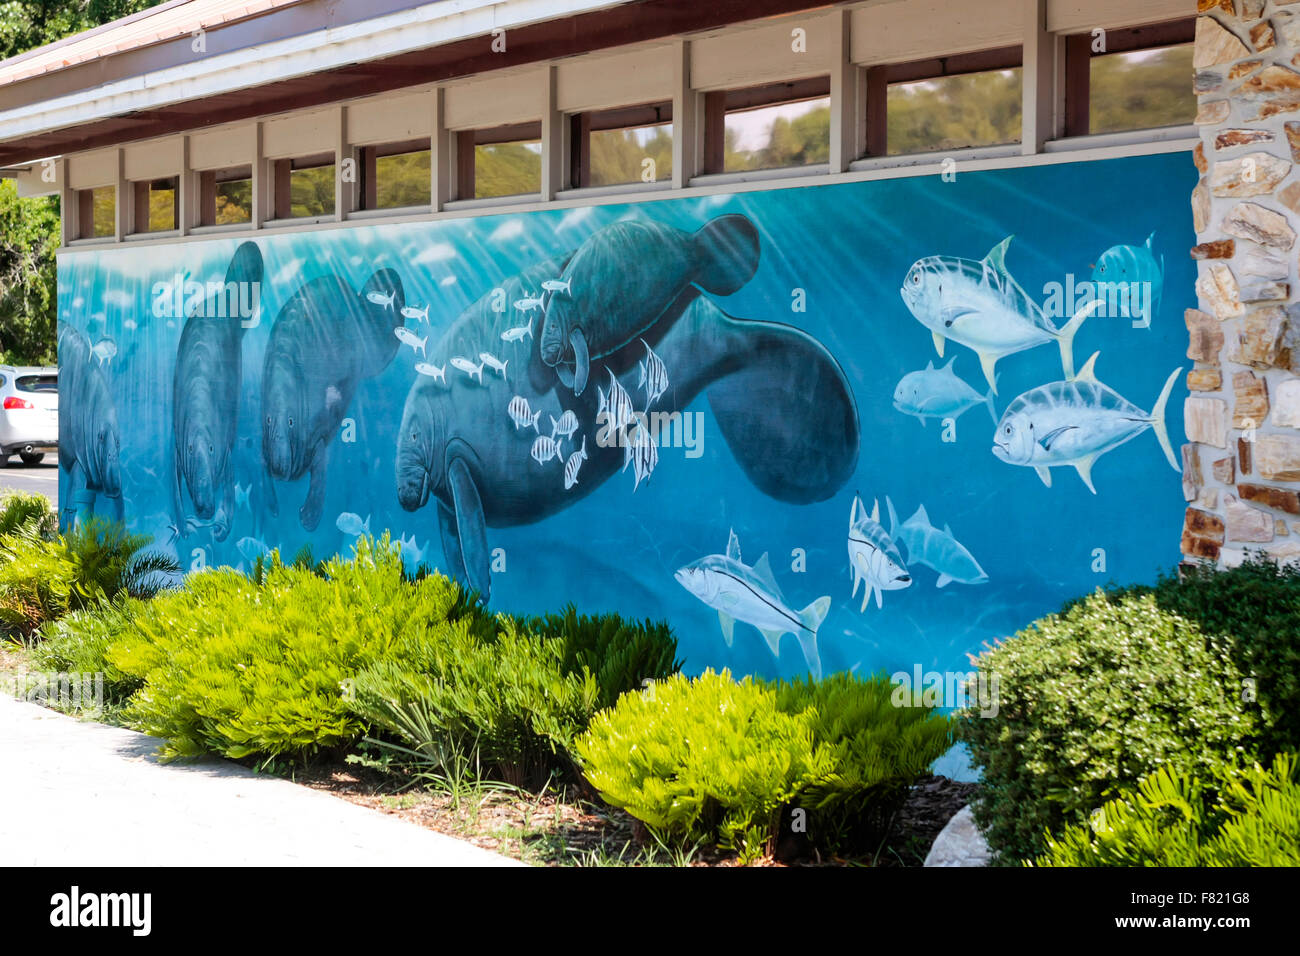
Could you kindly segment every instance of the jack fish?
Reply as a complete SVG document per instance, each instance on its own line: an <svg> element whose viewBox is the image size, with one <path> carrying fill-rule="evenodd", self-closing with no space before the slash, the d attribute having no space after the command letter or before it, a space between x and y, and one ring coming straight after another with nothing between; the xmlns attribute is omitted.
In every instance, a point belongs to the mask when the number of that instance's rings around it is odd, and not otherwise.
<svg viewBox="0 0 1300 956"><path fill-rule="evenodd" d="M1090 472L1098 457L1134 438L1151 427L1172 469L1180 472L1165 425L1165 409L1171 390L1182 369L1175 369L1167 379L1150 415L1096 379L1094 368L1098 353L1094 353L1074 380L1054 382L1026 392L1009 404L997 425L992 452L999 459L1010 464L1033 467L1046 486L1051 487L1051 466L1074 466L1090 491L1096 494Z"/></svg>
<svg viewBox="0 0 1300 956"><path fill-rule="evenodd" d="M1059 330L1006 270L1005 256L1012 237L1005 238L981 261L934 255L917 261L910 269L900 290L903 300L915 318L932 331L937 352L942 358L946 338L971 348L979 357L988 383L996 395L996 362L1002 357L1053 341L1059 345L1065 377L1073 377L1072 343L1077 330L1099 303L1094 301L1086 305Z"/></svg>
<svg viewBox="0 0 1300 956"><path fill-rule="evenodd" d="M908 373L900 380L895 390L893 403L896 410L918 418L924 427L926 418L956 418L975 405L985 404L995 425L998 417L993 404L995 392L991 389L988 394L982 396L956 375L953 369L954 359L937 371L931 361L926 369Z"/></svg>
<svg viewBox="0 0 1300 956"><path fill-rule="evenodd" d="M1137 320L1134 327L1149 328L1154 315L1159 311L1164 281L1164 257L1157 262L1153 251L1154 232L1142 246L1117 245L1104 252L1093 269L1091 278L1101 296L1105 296L1107 286L1113 286L1117 293L1117 304L1128 315ZM1135 302L1130 293L1138 285L1148 291Z"/></svg>
<svg viewBox="0 0 1300 956"><path fill-rule="evenodd" d="M868 517L860 497L855 496L851 509L848 537L848 547L853 585L851 597L855 597L860 583L865 582L866 586L860 611L866 611L868 599L874 595L877 608L883 607L883 591L907 588L912 580L894 541L879 523L878 499L873 502L873 510Z"/></svg>
<svg viewBox="0 0 1300 956"><path fill-rule="evenodd" d="M766 641L774 657L779 657L779 639L786 633L794 634L799 643L807 665L814 678L821 678L821 666L816 639L818 630L825 618L831 603L830 595L822 596L798 612L788 606L772 574L765 552L752 568L743 564L738 539L733 530L730 534L726 553L709 555L683 567L675 573L675 579L698 599L718 611L723 637L728 647L733 644L735 620L755 626Z"/></svg>
<svg viewBox="0 0 1300 956"><path fill-rule="evenodd" d="M886 498L890 521L890 537L906 546L909 563L926 565L939 573L935 587L942 588L952 582L975 585L987 582L988 577L971 553L955 538L947 525L940 531L931 524L924 505L919 506L914 515L900 526L891 501Z"/></svg>

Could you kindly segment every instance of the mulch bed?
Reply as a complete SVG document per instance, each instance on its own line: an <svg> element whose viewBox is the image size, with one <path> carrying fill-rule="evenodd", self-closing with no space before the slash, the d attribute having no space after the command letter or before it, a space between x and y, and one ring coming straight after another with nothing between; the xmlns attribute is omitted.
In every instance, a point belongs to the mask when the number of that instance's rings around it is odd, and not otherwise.
<svg viewBox="0 0 1300 956"><path fill-rule="evenodd" d="M695 866L738 866L735 854L705 848L686 858L659 851L641 824L621 810L611 808L574 789L535 794L510 790L481 792L458 796L413 786L401 791L392 776L356 765L339 763L295 770L293 781L493 851L540 865L646 864L651 862ZM871 859L805 859L786 864L767 857L755 865L796 865L825 866L847 865L920 866L935 838L949 819L971 800L978 786L932 775L917 782L894 819L888 837Z"/></svg>

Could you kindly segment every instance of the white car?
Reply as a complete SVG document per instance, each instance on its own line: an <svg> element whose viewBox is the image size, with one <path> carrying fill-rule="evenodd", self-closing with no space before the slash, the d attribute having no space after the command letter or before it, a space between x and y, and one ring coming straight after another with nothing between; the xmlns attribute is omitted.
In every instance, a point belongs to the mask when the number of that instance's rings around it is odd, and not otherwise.
<svg viewBox="0 0 1300 956"><path fill-rule="evenodd" d="M25 465L36 465L42 461L46 453L57 453L58 442L58 368L0 366L0 467L6 466L11 455L18 454Z"/></svg>

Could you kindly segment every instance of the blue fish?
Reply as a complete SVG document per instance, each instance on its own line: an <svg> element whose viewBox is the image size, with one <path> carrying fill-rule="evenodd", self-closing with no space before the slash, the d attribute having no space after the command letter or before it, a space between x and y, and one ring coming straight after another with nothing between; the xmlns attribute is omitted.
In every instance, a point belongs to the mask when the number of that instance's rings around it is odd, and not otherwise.
<svg viewBox="0 0 1300 956"><path fill-rule="evenodd" d="M917 417L924 426L926 418L956 418L973 406L983 404L987 406L991 417L996 425L997 416L993 403L995 393L992 389L985 395L981 395L956 375L953 369L955 358L942 368L936 370L932 362L928 363L926 369L907 373L899 382L894 393L894 407L905 414Z"/></svg>
<svg viewBox="0 0 1300 956"><path fill-rule="evenodd" d="M941 530L935 528L930 521L924 505L920 505L911 518L899 525L892 503L887 497L886 502L890 520L890 536L907 548L909 563L928 566L939 573L935 587L942 588L952 582L974 585L988 582L988 577L968 549L955 538L947 525Z"/></svg>
<svg viewBox="0 0 1300 956"><path fill-rule="evenodd" d="M1149 328L1154 315L1159 312L1164 283L1164 256L1157 262L1153 249L1154 231L1143 246L1117 245L1105 251L1093 267L1092 281L1097 288L1098 296L1113 301L1120 310L1119 314L1141 320L1134 323L1134 328Z"/></svg>
<svg viewBox="0 0 1300 956"><path fill-rule="evenodd" d="M265 558L271 554L271 549L260 539L252 537L243 537L236 542L236 549L250 564L254 563L259 556Z"/></svg>
<svg viewBox="0 0 1300 956"><path fill-rule="evenodd" d="M370 534L369 523L369 515L364 520L358 515L351 512L342 512L336 520L336 527L344 533L356 537Z"/></svg>

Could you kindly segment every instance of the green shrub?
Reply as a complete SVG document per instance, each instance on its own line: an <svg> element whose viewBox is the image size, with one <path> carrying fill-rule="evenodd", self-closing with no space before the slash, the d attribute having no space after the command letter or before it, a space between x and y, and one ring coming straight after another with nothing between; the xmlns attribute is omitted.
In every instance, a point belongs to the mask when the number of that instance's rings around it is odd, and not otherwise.
<svg viewBox="0 0 1300 956"><path fill-rule="evenodd" d="M67 613L122 594L140 598L152 597L181 569L171 556L141 550L152 541L150 536L129 534L123 525L95 517L80 523L65 535L48 538L42 534L40 516L18 523L9 534L0 538L0 627L28 638L38 627Z"/></svg>
<svg viewBox="0 0 1300 956"><path fill-rule="evenodd" d="M1258 754L1266 763L1275 753L1300 751L1300 569L1257 557L1233 569L1217 570L1208 565L1161 577L1154 587L1139 586L1110 591L1108 599L1119 602L1132 595L1151 594L1161 608L1198 624L1203 632L1223 638L1242 676L1253 679L1260 719Z"/></svg>
<svg viewBox="0 0 1300 956"><path fill-rule="evenodd" d="M996 686L999 708L996 718L984 718L969 710L962 715L960 734L983 769L983 788L974 813L1001 862L1032 857L1042 849L1043 833L1080 823L1118 787L1135 785L1142 777L1163 768L1210 778L1224 765L1250 753L1258 726L1253 706L1241 701L1243 675L1231 659L1230 641L1159 607L1151 595L1127 595L1111 601L1099 591L1057 615L1050 615L979 656L977 665Z"/></svg>
<svg viewBox="0 0 1300 956"><path fill-rule="evenodd" d="M47 539L55 536L58 529L58 517L47 497L41 494L18 491L10 491L0 498L0 539L21 529L26 528Z"/></svg>
<svg viewBox="0 0 1300 956"><path fill-rule="evenodd" d="M578 673L585 668L594 675L599 691L598 708L610 707L624 692L641 689L647 680L660 680L680 670L681 660L677 658L677 642L667 622L633 622L614 614L589 616L578 614L570 604L561 613L528 619L524 625L545 638L559 639L563 644L562 670L566 673Z"/></svg>
<svg viewBox="0 0 1300 956"><path fill-rule="evenodd" d="M175 757L211 752L234 758L307 755L356 741L365 728L347 704L350 682L358 672L390 654L407 632L443 619L457 592L454 583L433 576L413 586L406 582L396 550L362 540L354 561L327 561L324 577L302 568L272 564L260 585L234 570L217 569L191 575L183 589L165 593L140 606L128 631L106 653L110 668L142 683L124 712L137 728L167 739L164 756Z"/></svg>
<svg viewBox="0 0 1300 956"><path fill-rule="evenodd" d="M33 644L30 651L31 659L36 669L47 672L84 674L103 673L106 704L119 705L142 685L140 679L123 674L109 663L109 650L123 638L141 607L141 602L120 594L116 599L99 603L85 609L73 612L46 625L42 631L42 640Z"/></svg>
<svg viewBox="0 0 1300 956"><path fill-rule="evenodd" d="M607 802L625 809L656 832L674 840L704 840L738 850L746 860L761 852L777 829L782 810L812 785L828 785L836 771L834 749L814 741L817 715L812 709L790 714L780 708L776 691L748 678L736 683L728 672L707 672L693 680L678 674L656 683L644 692L624 694L613 707L598 713L574 746L587 778Z"/></svg>
<svg viewBox="0 0 1300 956"><path fill-rule="evenodd" d="M1086 824L1068 827L1060 838L1046 838L1047 851L1034 863L1039 866L1125 866L1189 867L1300 866L1300 785L1297 781L1297 756L1279 754L1268 771L1257 765L1246 771L1225 769L1207 786L1200 779L1164 768L1143 779L1137 788L1104 805Z"/></svg>
<svg viewBox="0 0 1300 956"><path fill-rule="evenodd" d="M789 713L809 712L813 717L814 742L828 746L833 751L836 770L831 780L808 788L802 806L816 810L816 820L810 824L811 843L836 851L873 849L885 834L892 816L902 803L910 786L953 744L953 721L930 707L898 707L892 700L895 688L887 674L879 674L864 680L842 672L819 681L809 678L773 685L780 710Z"/></svg>
<svg viewBox="0 0 1300 956"><path fill-rule="evenodd" d="M535 783L568 766L567 748L596 711L600 692L590 671L565 672L562 642L538 637L503 615L500 630L487 641L475 634L468 620L441 620L406 635L389 656L357 674L352 712L394 735L434 775L446 775L456 766L475 765L480 775L513 783Z"/></svg>

